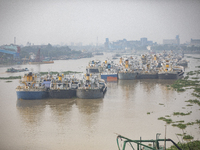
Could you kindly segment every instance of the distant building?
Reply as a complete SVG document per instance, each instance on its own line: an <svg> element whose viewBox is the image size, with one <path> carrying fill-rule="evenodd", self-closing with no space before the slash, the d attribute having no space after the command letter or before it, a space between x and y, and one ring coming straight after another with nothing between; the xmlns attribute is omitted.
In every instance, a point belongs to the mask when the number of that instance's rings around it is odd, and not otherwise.
<svg viewBox="0 0 200 150"><path fill-rule="evenodd" d="M178 36L177 34L175 39L164 39L163 42L164 46L165 44L170 45L180 45L180 41L179 34Z"/></svg>
<svg viewBox="0 0 200 150"><path fill-rule="evenodd" d="M147 45L147 38L142 38L140 39L141 43L141 46L143 46Z"/></svg>
<svg viewBox="0 0 200 150"><path fill-rule="evenodd" d="M147 38L143 37L145 38L141 38L138 42L137 40L135 41L127 41L126 39L115 41L117 42L109 42L109 40L110 39L106 38L106 43L105 41L104 45L106 49L119 50L135 49L135 47L147 46L148 45L153 45L153 41L148 41Z"/></svg>
<svg viewBox="0 0 200 150"><path fill-rule="evenodd" d="M200 46L200 39L191 39L190 45L192 46L192 45L196 46Z"/></svg>
<svg viewBox="0 0 200 150"><path fill-rule="evenodd" d="M109 44L110 46L109 39L110 38L106 38L106 40L104 44L105 48L108 49L109 49Z"/></svg>

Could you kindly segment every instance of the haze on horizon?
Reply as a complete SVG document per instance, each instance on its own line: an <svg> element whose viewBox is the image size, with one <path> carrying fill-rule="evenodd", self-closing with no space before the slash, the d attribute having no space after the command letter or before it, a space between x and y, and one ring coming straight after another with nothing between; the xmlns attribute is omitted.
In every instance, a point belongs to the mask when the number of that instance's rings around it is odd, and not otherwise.
<svg viewBox="0 0 200 150"><path fill-rule="evenodd" d="M56 0L58 1L50 0L22 0L18 1L14 0L0 0L0 17L1 21L0 26L0 45L9 44L14 43L14 37L16 37L16 44L22 45L26 45L27 42L34 43L34 45L47 44L49 43L53 45L58 44L70 44L71 42L78 43L82 41L83 45L94 43L92 44L96 45L98 36L98 43L105 43L105 38L109 38L110 41L115 41L124 39L131 40L140 40L140 38L145 37L154 42L162 45L163 39L175 39L176 34L180 36L180 43L190 42L191 38L196 39L200 39L200 0L123 0L73 0Z"/></svg>

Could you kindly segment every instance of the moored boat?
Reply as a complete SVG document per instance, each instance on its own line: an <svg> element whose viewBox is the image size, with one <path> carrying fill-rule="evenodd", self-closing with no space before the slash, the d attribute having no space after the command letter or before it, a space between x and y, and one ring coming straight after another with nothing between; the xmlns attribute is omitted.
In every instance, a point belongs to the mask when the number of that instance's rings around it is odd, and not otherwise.
<svg viewBox="0 0 200 150"><path fill-rule="evenodd" d="M101 79L103 79L107 81L117 81L118 79L118 74L116 70L116 68L112 67L111 63L107 63L107 60L106 60L103 67L103 71L101 73Z"/></svg>
<svg viewBox="0 0 200 150"><path fill-rule="evenodd" d="M101 63L101 61L95 61L93 60L89 62L88 66L86 66L86 72L90 74L91 73L100 73Z"/></svg>
<svg viewBox="0 0 200 150"><path fill-rule="evenodd" d="M136 70L134 70L129 67L128 60L125 61L125 66L122 66L122 68L118 73L118 79L121 80L133 80L138 78L139 76L139 72ZM120 61L121 63L121 58Z"/></svg>
<svg viewBox="0 0 200 150"><path fill-rule="evenodd" d="M20 81L20 85L16 88L17 98L20 99L28 100L41 99L48 98L48 89L44 87L46 86L43 84L42 83L41 78L36 75L38 74L33 74L32 72L28 72L30 73L24 75L24 77Z"/></svg>
<svg viewBox="0 0 200 150"><path fill-rule="evenodd" d="M184 73L184 67L182 66L174 66L168 61L167 61L164 63L163 64L158 73L158 78L161 79L179 79L183 77Z"/></svg>
<svg viewBox="0 0 200 150"><path fill-rule="evenodd" d="M64 99L76 97L76 91L78 84L78 80L76 78L68 77L68 78L63 75L58 75L57 77L51 80L50 88L49 93L50 98L53 98Z"/></svg>
<svg viewBox="0 0 200 150"><path fill-rule="evenodd" d="M85 99L94 99L103 98L105 93L107 89L107 87L104 80L100 79L96 77L94 77L92 78L88 73L86 76L86 79L81 80L78 89L77 87L76 95L78 98Z"/></svg>

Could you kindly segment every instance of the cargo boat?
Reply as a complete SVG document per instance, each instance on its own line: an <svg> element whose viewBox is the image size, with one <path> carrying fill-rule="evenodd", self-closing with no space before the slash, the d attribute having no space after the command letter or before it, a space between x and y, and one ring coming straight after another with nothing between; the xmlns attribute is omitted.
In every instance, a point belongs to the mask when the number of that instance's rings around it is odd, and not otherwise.
<svg viewBox="0 0 200 150"><path fill-rule="evenodd" d="M123 67L118 73L118 79L121 80L133 80L138 78L139 76L139 72L135 70L135 72L132 68L131 70L128 63L128 58L125 62L125 66L123 66ZM121 63L121 58L120 61Z"/></svg>
<svg viewBox="0 0 200 150"><path fill-rule="evenodd" d="M145 67L144 69L140 71L138 78L139 79L158 79L158 71L155 69L151 69L154 67L151 68L149 63L148 62L146 66L145 64L146 69Z"/></svg>
<svg viewBox="0 0 200 150"><path fill-rule="evenodd" d="M87 67L86 65L86 72L90 74L91 73L100 73L101 63L101 61L95 61L93 60L89 62L88 65Z"/></svg>
<svg viewBox="0 0 200 150"><path fill-rule="evenodd" d="M17 97L18 99L29 100L41 99L48 98L48 89L44 87L46 86L43 84L42 83L41 78L31 72L28 72L30 73L24 75L24 76L21 81L20 79L20 84L16 89Z"/></svg>
<svg viewBox="0 0 200 150"><path fill-rule="evenodd" d="M158 74L158 78L161 79L179 79L183 77L184 73L184 67L182 66L172 66L172 64L168 61L166 61L162 66L159 71Z"/></svg>
<svg viewBox="0 0 200 150"><path fill-rule="evenodd" d="M117 81L118 79L118 74L115 68L112 67L111 63L107 63L107 59L104 64L103 71L101 73L101 79L103 79L107 81Z"/></svg>
<svg viewBox="0 0 200 150"><path fill-rule="evenodd" d="M78 80L75 78L68 77L70 78L64 77L64 75L57 75L59 76L51 80L50 88L49 93L50 98L65 99L76 97L76 90L78 86Z"/></svg>
<svg viewBox="0 0 200 150"><path fill-rule="evenodd" d="M88 73L86 76L86 79L81 80L79 86L76 91L76 95L78 98L85 99L94 99L103 98L105 93L107 89L107 87L104 80L97 78L98 77L94 77L92 78Z"/></svg>

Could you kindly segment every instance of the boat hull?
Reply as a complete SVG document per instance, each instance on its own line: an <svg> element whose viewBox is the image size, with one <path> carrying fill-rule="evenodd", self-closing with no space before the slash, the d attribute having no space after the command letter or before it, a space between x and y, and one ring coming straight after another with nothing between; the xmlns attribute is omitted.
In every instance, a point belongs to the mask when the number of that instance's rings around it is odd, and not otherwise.
<svg viewBox="0 0 200 150"><path fill-rule="evenodd" d="M153 74L149 73L143 73L139 74L139 75L138 79L158 79L158 73L151 73Z"/></svg>
<svg viewBox="0 0 200 150"><path fill-rule="evenodd" d="M119 72L118 75L118 79L121 80L133 80L138 78L139 77L139 73L137 72Z"/></svg>
<svg viewBox="0 0 200 150"><path fill-rule="evenodd" d="M48 98L48 92L45 90L40 91L42 90L34 90L36 91L28 90L17 90L16 93L17 93L17 97L18 99L29 100L43 99Z"/></svg>
<svg viewBox="0 0 200 150"><path fill-rule="evenodd" d="M50 98L51 98L66 99L76 97L76 89L65 89L67 90L61 89L63 90L49 90L49 94Z"/></svg>
<svg viewBox="0 0 200 150"><path fill-rule="evenodd" d="M103 98L104 96L104 91L101 89L77 89L76 95L78 98L85 99L94 99Z"/></svg>
<svg viewBox="0 0 200 150"><path fill-rule="evenodd" d="M158 73L158 78L161 79L179 79L183 77L184 72L179 72L181 73L177 72L173 73L169 73L165 72L167 73Z"/></svg>
<svg viewBox="0 0 200 150"><path fill-rule="evenodd" d="M116 74L101 74L101 79L103 79L109 81L117 81L118 77L118 76L117 72Z"/></svg>

